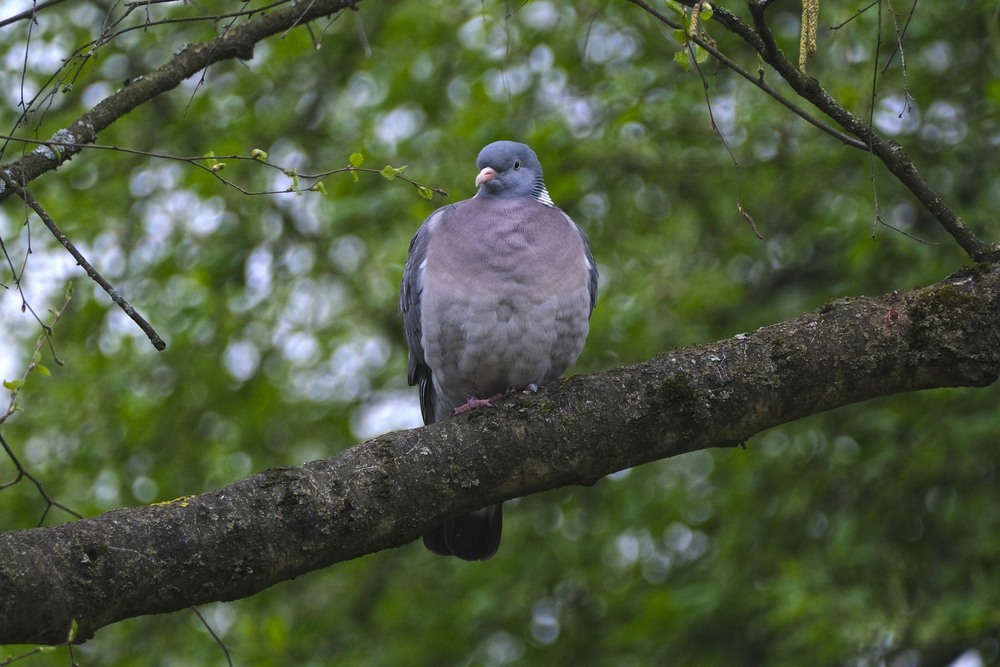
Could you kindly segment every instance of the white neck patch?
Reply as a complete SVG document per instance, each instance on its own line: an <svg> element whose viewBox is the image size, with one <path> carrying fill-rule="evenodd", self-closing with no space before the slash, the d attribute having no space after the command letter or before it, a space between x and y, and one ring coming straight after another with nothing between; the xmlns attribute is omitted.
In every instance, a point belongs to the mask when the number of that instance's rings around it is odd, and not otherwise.
<svg viewBox="0 0 1000 667"><path fill-rule="evenodd" d="M536 185L531 194L542 204L550 207L554 207L554 203L546 189L543 182L539 181Z"/></svg>

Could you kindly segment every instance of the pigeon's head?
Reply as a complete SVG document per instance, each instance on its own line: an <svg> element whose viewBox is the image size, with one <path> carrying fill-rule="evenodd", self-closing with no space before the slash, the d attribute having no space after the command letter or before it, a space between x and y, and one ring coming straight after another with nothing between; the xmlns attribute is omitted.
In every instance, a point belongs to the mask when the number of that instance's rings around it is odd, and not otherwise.
<svg viewBox="0 0 1000 667"><path fill-rule="evenodd" d="M477 164L480 170L476 180L480 195L485 196L508 197L531 196L548 205L553 205L544 185L541 166L537 157L533 150L525 144L509 141L497 141L486 146L479 154Z"/></svg>

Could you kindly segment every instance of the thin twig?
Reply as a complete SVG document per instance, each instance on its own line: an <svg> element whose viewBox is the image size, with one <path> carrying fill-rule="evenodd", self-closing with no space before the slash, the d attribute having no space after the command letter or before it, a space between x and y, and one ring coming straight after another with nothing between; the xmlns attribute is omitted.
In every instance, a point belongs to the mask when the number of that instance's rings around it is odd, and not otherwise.
<svg viewBox="0 0 1000 667"><path fill-rule="evenodd" d="M316 173L301 173L291 168L282 166L251 155L232 154L228 155L180 156L109 145L23 138L0 134L0 140L19 142L47 147L58 150L68 148L78 151L89 150L103 150L190 164L209 173L221 182L245 195L270 195L294 193L318 189L317 183L329 176L341 173L357 172L361 173L382 174L382 170L373 168L348 166L336 168ZM293 186L280 190L249 190L223 177L220 170L213 165L229 160L256 163L281 172L293 180L297 178L313 181L309 186L302 188ZM444 197L448 197L448 192L441 188L428 185L395 172L393 178Z"/></svg>
<svg viewBox="0 0 1000 667"><path fill-rule="evenodd" d="M763 236L760 232L755 221L744 205L741 192L741 185L740 164L715 119L709 93L709 84L702 71L692 44L689 38L686 44L688 49L689 60L694 66L702 81L703 91L711 125L721 141L733 164L737 204L737 209L741 216L750 226L754 234L758 239L763 240ZM699 11L697 6L692 13Z"/></svg>
<svg viewBox="0 0 1000 667"><path fill-rule="evenodd" d="M831 25L829 29L832 31L836 31L841 29L849 23L862 15L873 7L881 3L881 0L873 0L871 3L860 9L842 22L835 25Z"/></svg>
<svg viewBox="0 0 1000 667"><path fill-rule="evenodd" d="M875 163L874 142L870 140L874 133L874 116L877 93L878 69L878 63L882 41L882 2L878 6L876 40L871 83L871 89L868 119L869 145L868 149L870 180L872 192L874 218L872 224L872 238L875 239L877 226L882 220L878 196Z"/></svg>
<svg viewBox="0 0 1000 667"><path fill-rule="evenodd" d="M147 336L154 347L159 351L164 350L166 346L165 342L153 328L90 263L86 259L75 246L61 231L54 221L28 191L10 179L6 173L0 171L0 176L8 187L13 188L26 204L36 213L53 235L70 253L91 279L103 288L111 298L125 313Z"/></svg>
<svg viewBox="0 0 1000 667"><path fill-rule="evenodd" d="M0 249L10 270L13 284L21 299L21 312L29 311L46 335L51 333L50 328L41 319L28 301L24 292L22 280L27 264L28 258L32 254L30 226L25 225L27 240L27 246L20 268L16 267L2 238L0 238ZM27 205L25 205L25 215L27 219ZM3 288L7 288L6 284L0 283Z"/></svg>
<svg viewBox="0 0 1000 667"><path fill-rule="evenodd" d="M52 507L56 507L78 519L83 519L82 515L50 497L39 480L26 470L4 437L0 433L0 446L14 465L17 471L15 478L11 481L0 484L0 490L11 487L25 479L31 482L46 503L46 507L36 526L42 526Z"/></svg>
<svg viewBox="0 0 1000 667"><path fill-rule="evenodd" d="M900 53L901 63L901 70L905 89L906 85L906 68L902 42L913 18L918 0L913 0L910 11L901 29L898 23L898 17L891 4L889 6L889 11L893 19L897 39L894 49L890 53L884 66L881 73L884 75L893 61L896 53ZM907 98L912 99L908 94Z"/></svg>
<svg viewBox="0 0 1000 667"><path fill-rule="evenodd" d="M725 67L742 77L793 113L823 132L835 138L846 145L863 150L867 149L867 144L823 122L784 96L771 86L761 77L746 70L724 54L716 47L706 40L697 37L692 40L699 46L705 49ZM642 0L626 0L647 12L666 25L676 30L686 29L666 15ZM716 8L717 14L720 9Z"/></svg>
<svg viewBox="0 0 1000 667"><path fill-rule="evenodd" d="M864 150L870 149L893 175L906 187L973 260L982 261L998 253L998 249L982 241L957 213L947 205L920 175L912 161L898 144L875 134L870 125L843 107L814 78L803 75L784 55L777 44L765 16L766 9L772 3L762 0L753 0L748 4L754 25L747 24L723 7L715 7L712 19L751 46L799 96L806 100L856 138L846 143ZM676 23L641 0L628 0L674 29L681 29ZM757 80L731 66L723 59L723 64L758 86L763 82L763 77ZM714 55L718 50L698 42ZM693 5L695 0L681 0L687 5Z"/></svg>
<svg viewBox="0 0 1000 667"><path fill-rule="evenodd" d="M53 328L60 319L71 301L73 296L73 284L69 283L64 303L57 309L52 311L52 320L49 325L42 324L43 333L37 340L32 358L26 367L20 379L13 383L4 382L10 389L10 401L7 408L0 416L0 424L7 420L15 411L17 407L16 403L18 395L32 372L40 370L40 353L43 345L47 343L54 361L58 365L62 367L63 363L56 353L52 339Z"/></svg>
<svg viewBox="0 0 1000 667"><path fill-rule="evenodd" d="M53 139L68 138L83 144L93 141L99 133L133 109L156 96L179 86L182 82L213 63L236 58L249 59L257 42L288 30L290 25L298 25L354 7L361 0L311 0L307 3L294 3L289 0L277 0L271 4L238 13L251 17L225 34L208 41L184 47L167 62L144 75L131 80L130 84L113 93L56 133ZM78 150L68 150L58 156L29 152L18 160L1 167L17 182L26 185L43 174L54 169L74 157ZM171 19L155 22L160 25L195 21L216 20L226 14L209 17ZM131 30L149 29L147 24L125 27L116 33L104 34L99 39L108 40ZM12 190L0 191L0 202L13 194ZM127 7L144 7L146 3L134 2ZM75 52L79 53L92 47L88 44Z"/></svg>
<svg viewBox="0 0 1000 667"><path fill-rule="evenodd" d="M192 91L184 110L183 115L186 116L192 105L197 94L205 83L207 78L208 71L208 67L202 69L199 78ZM238 17L234 16L224 27L220 35L220 39L225 37L236 21ZM244 12L250 0L243 0L240 13ZM214 42L213 49L218 47L218 42Z"/></svg>
<svg viewBox="0 0 1000 667"><path fill-rule="evenodd" d="M21 20L29 20L34 21L39 12L50 7L60 4L67 0L47 0L47 1L34 4L31 8L23 11L17 14L0 21L0 28L7 26Z"/></svg>
<svg viewBox="0 0 1000 667"><path fill-rule="evenodd" d="M231 667L233 666L230 650L224 642L214 630L197 607L192 606L190 609L194 613L210 635L221 648L224 654L227 664Z"/></svg>

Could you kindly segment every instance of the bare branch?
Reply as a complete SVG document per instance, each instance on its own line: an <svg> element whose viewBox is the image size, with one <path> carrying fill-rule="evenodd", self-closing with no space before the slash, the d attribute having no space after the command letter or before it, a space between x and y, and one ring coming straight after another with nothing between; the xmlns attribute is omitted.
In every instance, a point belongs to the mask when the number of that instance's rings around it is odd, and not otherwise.
<svg viewBox="0 0 1000 667"><path fill-rule="evenodd" d="M73 296L73 284L69 283L64 302L58 309L52 311L52 320L48 325L42 324L43 332L36 342L34 353L31 360L26 367L20 379L14 382L5 382L5 387L10 390L10 401L5 411L0 414L0 424L4 423L17 409L17 399L18 395L31 373L40 370L40 355L43 345L48 344L54 360L57 365L64 365L56 354L51 338L53 330L71 301ZM0 484L0 489L10 485Z"/></svg>
<svg viewBox="0 0 1000 667"><path fill-rule="evenodd" d="M231 653L228 647L222 639L215 631L201 612L196 607L192 607L191 610L196 616L206 630L223 652L228 667L233 667L233 665Z"/></svg>
<svg viewBox="0 0 1000 667"><path fill-rule="evenodd" d="M692 41L710 53L723 66L742 77L793 113L823 132L828 134L845 144L860 149L867 149L867 143L850 136L823 122L784 96L766 82L763 77L749 72L719 50L716 45L699 37L693 37ZM626 0L641 8L661 22L675 30L685 29L667 15L642 0ZM719 10L713 6L713 10L717 13Z"/></svg>
<svg viewBox="0 0 1000 667"><path fill-rule="evenodd" d="M982 241L925 181L900 145L875 133L870 125L850 112L836 101L815 79L804 74L778 48L764 15L771 2L763 0L750 0L749 5L754 24L753 28L725 8L714 6L712 19L743 40L789 84L795 92L837 123L852 136L846 143L855 147L871 151L935 218L938 222L975 261L984 261L998 251ZM627 0L673 28L678 27L671 19L641 0ZM725 59L720 58L723 64L771 95L763 85L763 77L758 80ZM717 57L725 57L709 44L697 43ZM680 0L686 5L693 6L698 0ZM822 123L815 121L814 125L827 131ZM798 114L807 120L812 117L803 112ZM840 134L834 129L831 134Z"/></svg>
<svg viewBox="0 0 1000 667"><path fill-rule="evenodd" d="M65 2L67 0L47 0L43 2L35 3L33 7L5 19L0 20L0 28L22 20L29 20L34 21L38 13L48 8Z"/></svg>
<svg viewBox="0 0 1000 667"><path fill-rule="evenodd" d="M8 443L0 433L0 447L15 466L17 472L13 480L0 484L0 490L8 488L17 484L24 480L28 480L35 488L46 504L37 525L42 525L53 507L57 508L78 519L83 519L82 515L65 505L52 499L40 481L25 468Z"/></svg>
<svg viewBox="0 0 1000 667"><path fill-rule="evenodd" d="M755 221L745 207L742 196L740 164L724 136L715 119L710 96L708 92L709 84L702 71L693 48L689 41L688 46L689 52L689 60L695 68L702 82L703 91L711 125L728 153L733 166L735 183L737 210L741 216L749 225L753 233L758 239L763 240L763 236L760 232ZM696 15L698 11L693 11L692 16ZM692 27L695 21L692 17Z"/></svg>
<svg viewBox="0 0 1000 667"><path fill-rule="evenodd" d="M125 313L147 336L155 348L159 351L166 349L166 343L153 328L118 291L115 287L108 282L89 262L59 228L55 222L27 190L10 180L6 173L0 171L0 177L8 189L16 192L39 217L53 235L69 252L92 280L98 284Z"/></svg>
<svg viewBox="0 0 1000 667"><path fill-rule="evenodd" d="M295 4L279 7L266 13L256 14L224 35L210 41L186 47L167 63L146 75L135 79L85 113L67 127L55 133L51 139L54 143L65 143L71 147L67 150L58 152L42 147L0 168L10 180L23 186L73 158L80 150L77 146L94 143L98 133L132 110L159 95L175 88L184 80L215 63L231 59L250 59L257 41L288 30L295 26L354 7L361 0L313 0L303 5ZM0 192L0 202L14 193L8 188Z"/></svg>
<svg viewBox="0 0 1000 667"><path fill-rule="evenodd" d="M44 332L38 339L33 356L20 379L12 382L4 381L4 386L10 390L10 401L7 408L0 416L1 425L16 411L18 396L31 373L45 370L38 359L42 346L46 341L51 348L51 331L61 318L64 311L72 299L73 290L70 285L64 302L60 308L52 312L53 316L50 325L43 325ZM84 518L80 514L63 504L52 499L40 481L24 467L19 458L0 433L0 446L16 470L14 478L0 483L0 491L14 486L25 480L29 481L36 489L46 504L37 525L42 526L53 506L78 519ZM57 364L62 364L53 350L53 356Z"/></svg>
<svg viewBox="0 0 1000 667"><path fill-rule="evenodd" d="M71 148L81 152L85 150L104 150L190 164L197 168L210 174L224 184L245 195L276 195L320 190L317 185L328 176L345 173L367 173L385 176L384 170L349 165L314 173L300 172L292 168L273 163L255 154L247 155L232 154L228 155L179 156L130 148L97 144L75 144L62 141L27 139L6 135L0 135L1 140L37 145L60 151ZM298 186L294 183L285 189L277 190L250 190L222 176L218 165L226 161L234 161L254 163L279 171L294 181L303 179L314 182L304 187ZM395 169L391 178L405 182L421 191L447 197L448 193L444 189L423 183L404 176Z"/></svg>

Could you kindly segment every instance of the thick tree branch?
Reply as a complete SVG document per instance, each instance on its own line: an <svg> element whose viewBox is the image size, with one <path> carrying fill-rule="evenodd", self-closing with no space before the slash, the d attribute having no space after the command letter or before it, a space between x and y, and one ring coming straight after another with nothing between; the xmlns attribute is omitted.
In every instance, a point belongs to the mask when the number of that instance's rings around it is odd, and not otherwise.
<svg viewBox="0 0 1000 667"><path fill-rule="evenodd" d="M41 146L12 163L0 167L8 178L23 187L40 176L59 167L80 152L83 146L94 142L99 133L134 109L163 93L174 89L186 79L215 63L235 58L251 59L256 42L309 22L356 6L361 0L311 0L290 5L259 14L232 28L216 39L204 43L186 46L167 63L146 75L135 79L82 115L67 128L59 130L50 139L51 145L60 147ZM13 194L11 188L0 188L0 203Z"/></svg>
<svg viewBox="0 0 1000 667"><path fill-rule="evenodd" d="M0 536L0 643L63 642L75 618L83 640L105 625L131 616L167 612L212 601L238 599L320 567L410 542L443 517L498 501L567 485L590 484L615 471L694 450L737 445L765 429L809 415L877 397L935 387L987 386L1000 376L1000 266L985 263L926 288L874 298L843 298L791 320L712 344L665 353L643 364L561 381L536 395L503 400L497 410L482 410L428 427L385 435L326 459L299 467L267 470L216 492L156 505L119 510L65 525L13 532Z"/></svg>

